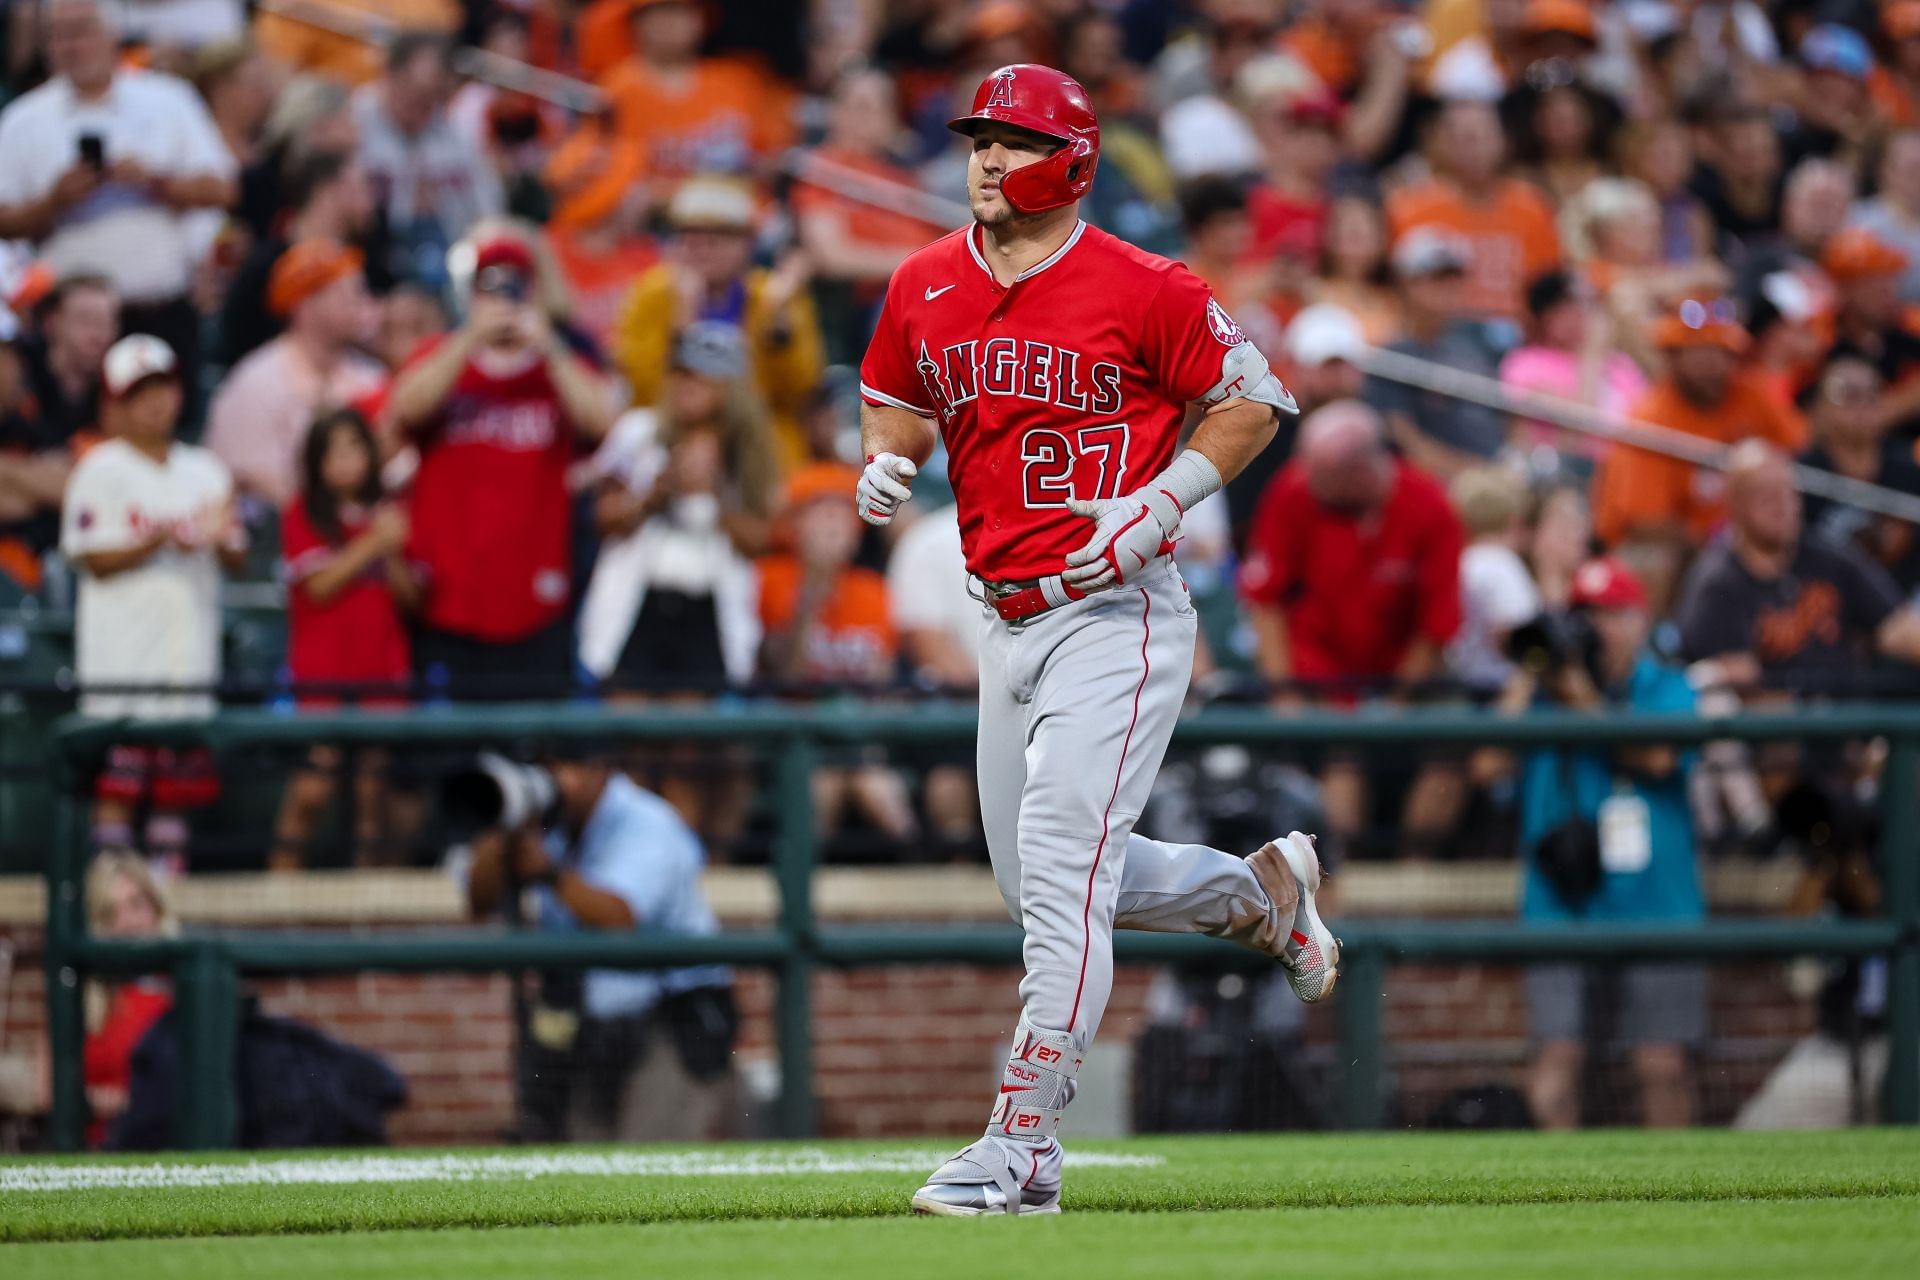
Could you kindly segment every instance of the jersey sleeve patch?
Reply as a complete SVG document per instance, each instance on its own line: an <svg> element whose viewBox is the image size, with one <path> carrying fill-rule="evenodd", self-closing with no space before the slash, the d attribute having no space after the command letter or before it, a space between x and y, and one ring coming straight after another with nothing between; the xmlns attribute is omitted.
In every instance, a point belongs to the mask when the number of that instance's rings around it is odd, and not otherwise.
<svg viewBox="0 0 1920 1280"><path fill-rule="evenodd" d="M1206 319L1208 327L1214 338L1224 346L1231 348L1247 342L1246 336L1233 319L1225 312L1216 299L1209 298L1206 307Z"/></svg>

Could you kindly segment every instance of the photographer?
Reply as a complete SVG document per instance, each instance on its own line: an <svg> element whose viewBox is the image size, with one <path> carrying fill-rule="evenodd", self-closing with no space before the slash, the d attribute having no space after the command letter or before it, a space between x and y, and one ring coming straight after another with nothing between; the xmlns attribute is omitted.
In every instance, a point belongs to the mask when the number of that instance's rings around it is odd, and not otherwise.
<svg viewBox="0 0 1920 1280"><path fill-rule="evenodd" d="M474 841L466 886L470 908L476 919L502 912L516 922L524 900L540 930L639 930L707 936L718 929L700 882L704 853L698 839L667 802L639 787L598 758L552 759L543 770L488 757L481 771L448 782L448 809L460 808L461 787L489 797L469 811L495 824ZM705 1140L714 1137L729 1091L729 1060L738 1022L727 968L709 967L652 971L596 970L542 974L538 999L522 1021L523 1138L535 1141Z"/></svg>
<svg viewBox="0 0 1920 1280"><path fill-rule="evenodd" d="M1669 745L1531 753L1523 763L1519 804L1525 879L1520 914L1526 922L1699 922L1705 914L1686 792L1693 759ZM1580 1120L1580 1088L1588 1043L1628 1045L1646 1125L1669 1128L1693 1123L1695 1106L1687 1051L1706 1031L1706 974L1693 966L1641 963L1595 972L1576 965L1538 966L1527 973L1528 1018L1539 1049L1527 1088L1534 1118L1544 1128L1572 1128ZM1646 647L1652 621L1643 585L1623 564L1610 558L1590 561L1575 574L1567 613L1545 614L1516 632L1509 650L1521 669L1502 702L1516 712L1537 701L1581 711L1692 712L1695 697L1683 673L1660 662Z"/></svg>

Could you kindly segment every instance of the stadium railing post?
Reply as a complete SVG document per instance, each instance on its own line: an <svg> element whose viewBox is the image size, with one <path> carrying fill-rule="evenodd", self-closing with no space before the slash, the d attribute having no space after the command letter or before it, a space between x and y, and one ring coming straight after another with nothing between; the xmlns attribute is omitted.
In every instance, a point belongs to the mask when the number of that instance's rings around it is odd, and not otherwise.
<svg viewBox="0 0 1920 1280"><path fill-rule="evenodd" d="M1341 1113L1344 1127L1351 1129L1377 1129L1384 1123L1385 1075L1383 1035L1383 1005L1388 956L1378 944L1362 943L1343 953L1343 976L1336 1003L1340 1036Z"/></svg>
<svg viewBox="0 0 1920 1280"><path fill-rule="evenodd" d="M1903 933L1890 958L1887 1002L1889 1021L1889 1052L1881 1115L1887 1123L1920 1124L1920 739L1910 731L1895 734L1882 784L1885 805L1881 851L1888 911Z"/></svg>
<svg viewBox="0 0 1920 1280"><path fill-rule="evenodd" d="M221 944L210 940L197 942L186 950L174 968L175 1025L179 1048L176 1088L177 1142L185 1150L227 1150L237 1145L238 1133L236 1062L241 993L237 970Z"/></svg>
<svg viewBox="0 0 1920 1280"><path fill-rule="evenodd" d="M780 1133L786 1138L804 1138L816 1135L815 1100L813 1096L811 986L814 969L815 925L811 892L817 852L812 790L816 744L802 732L781 740L776 771L776 810L780 816L776 871L785 956L778 969L775 1020L781 1084L778 1115Z"/></svg>
<svg viewBox="0 0 1920 1280"><path fill-rule="evenodd" d="M71 1152L82 1149L86 1119L83 1086L84 1003L81 975L73 957L87 930L82 885L89 833L86 799L75 786L64 787L56 812L56 828L47 863L46 990L52 1092L49 1137L55 1150Z"/></svg>

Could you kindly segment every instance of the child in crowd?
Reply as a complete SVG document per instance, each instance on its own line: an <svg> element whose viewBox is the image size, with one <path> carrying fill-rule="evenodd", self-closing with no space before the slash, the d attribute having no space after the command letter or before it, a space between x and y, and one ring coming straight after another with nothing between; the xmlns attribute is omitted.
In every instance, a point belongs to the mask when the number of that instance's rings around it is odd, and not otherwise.
<svg viewBox="0 0 1920 1280"><path fill-rule="evenodd" d="M331 707L345 698L364 705L399 702L411 672L406 613L417 600L418 584L404 554L409 528L405 511L384 499L374 438L366 421L352 409L323 414L310 429L302 455L302 490L282 514L282 550L288 586L288 671L304 707ZM337 749L321 746L310 753L309 766L291 777L279 814L269 864L284 869L301 866L320 817L332 799L343 756ZM365 864L380 860L392 831L389 796L378 752L362 752L356 769L355 862Z"/></svg>

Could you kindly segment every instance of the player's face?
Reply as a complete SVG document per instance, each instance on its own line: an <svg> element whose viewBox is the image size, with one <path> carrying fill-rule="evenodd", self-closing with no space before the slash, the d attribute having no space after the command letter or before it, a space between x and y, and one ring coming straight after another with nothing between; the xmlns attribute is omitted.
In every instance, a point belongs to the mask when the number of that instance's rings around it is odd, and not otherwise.
<svg viewBox="0 0 1920 1280"><path fill-rule="evenodd" d="M973 136L968 168L968 199L975 220L984 226L1002 226L1021 216L1000 192L1000 181L1007 173L1042 160L1060 145L1055 139L1006 125L985 124L978 127Z"/></svg>

